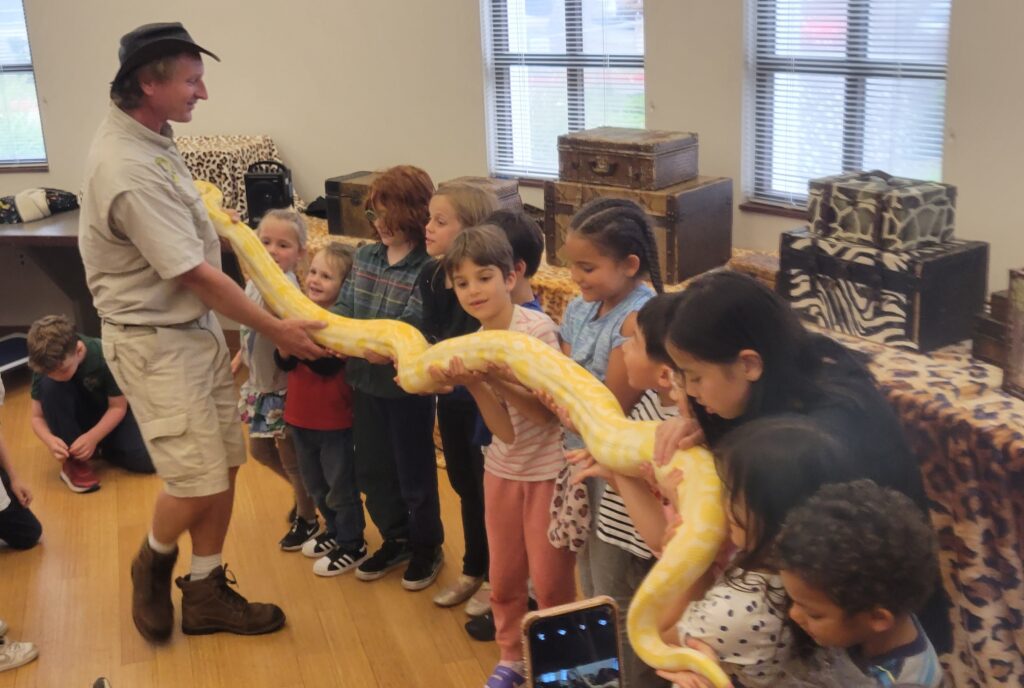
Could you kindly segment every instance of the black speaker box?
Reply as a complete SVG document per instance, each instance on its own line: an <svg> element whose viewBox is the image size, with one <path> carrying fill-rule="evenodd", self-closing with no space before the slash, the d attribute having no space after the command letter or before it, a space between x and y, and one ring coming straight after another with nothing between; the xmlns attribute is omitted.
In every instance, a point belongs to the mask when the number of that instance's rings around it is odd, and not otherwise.
<svg viewBox="0 0 1024 688"><path fill-rule="evenodd" d="M279 161L259 161L250 165L244 176L244 181L247 203L248 224L255 228L266 213L272 209L292 207L294 197L291 171Z"/></svg>

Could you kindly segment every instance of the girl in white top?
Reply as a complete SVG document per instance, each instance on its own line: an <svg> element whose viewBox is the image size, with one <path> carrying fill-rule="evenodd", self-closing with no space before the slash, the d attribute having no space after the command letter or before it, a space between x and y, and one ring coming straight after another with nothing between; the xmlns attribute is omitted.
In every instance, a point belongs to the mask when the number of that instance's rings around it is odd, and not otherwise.
<svg viewBox="0 0 1024 688"><path fill-rule="evenodd" d="M843 445L808 416L783 414L750 421L729 433L715 447L716 467L725 487L730 539L739 551L703 597L689 604L676 625L679 641L698 645L717 658L736 686L755 688L780 685L786 661L791 658L792 626L787 619L788 599L779 574L772 562L772 547L788 513L812 496L824 484L848 480L854 465ZM658 672L683 688L705 687L702 678L688 672Z"/></svg>
<svg viewBox="0 0 1024 688"><path fill-rule="evenodd" d="M555 479L565 464L560 423L528 390L518 384L508 367L493 367L487 374L469 373L457 358L446 371L434 369L435 378L447 385L465 385L474 398L494 440L486 450L484 467L485 521L490 551L491 602L501 659L486 684L486 688L514 688L525 683L520 626L527 609L528 579L532 584L541 609L573 601L575 596L574 553L554 547L547 538ZM546 314L514 305L511 296L516 281L511 247L502 229L487 225L464 230L453 242L445 257L445 267L461 306L487 330L508 330L529 334L558 349L557 328Z"/></svg>
<svg viewBox="0 0 1024 688"><path fill-rule="evenodd" d="M275 363L273 356L275 346L273 342L253 329L243 326L240 331L240 349L232 361L232 374L244 365L248 370L248 376L240 391L240 419L248 428L250 455L291 484L294 495L294 512L290 529L278 542L284 551L300 550L304 542L318 534L319 527L314 503L303 486L294 449L287 434L283 416L287 376ZM257 227L258 236L270 255L289 281L298 286L295 271L304 254L307 234L305 222L299 213L290 209L275 209L266 213ZM265 309L265 302L252 280L246 283L245 292L251 301Z"/></svg>

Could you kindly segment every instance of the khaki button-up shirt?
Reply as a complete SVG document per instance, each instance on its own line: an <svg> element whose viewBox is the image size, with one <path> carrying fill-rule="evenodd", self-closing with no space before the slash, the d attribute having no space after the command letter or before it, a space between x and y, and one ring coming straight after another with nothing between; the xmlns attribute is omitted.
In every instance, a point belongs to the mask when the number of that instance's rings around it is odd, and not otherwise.
<svg viewBox="0 0 1024 688"><path fill-rule="evenodd" d="M182 324L204 316L209 310L197 296L174 280L205 261L220 269L220 243L188 170L177 148L169 125L160 133L153 132L113 104L95 135L88 155L79 231L79 245L90 290L100 317L118 324L161 326Z"/></svg>

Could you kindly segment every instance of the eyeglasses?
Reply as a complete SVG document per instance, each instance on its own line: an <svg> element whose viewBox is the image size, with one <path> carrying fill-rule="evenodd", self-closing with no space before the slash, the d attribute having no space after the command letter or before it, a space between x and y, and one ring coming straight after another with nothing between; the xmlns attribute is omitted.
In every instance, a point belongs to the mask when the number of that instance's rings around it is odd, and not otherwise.
<svg viewBox="0 0 1024 688"><path fill-rule="evenodd" d="M384 214L376 212L374 209L370 208L365 210L365 216L368 221L371 225L375 224L379 220L384 221Z"/></svg>

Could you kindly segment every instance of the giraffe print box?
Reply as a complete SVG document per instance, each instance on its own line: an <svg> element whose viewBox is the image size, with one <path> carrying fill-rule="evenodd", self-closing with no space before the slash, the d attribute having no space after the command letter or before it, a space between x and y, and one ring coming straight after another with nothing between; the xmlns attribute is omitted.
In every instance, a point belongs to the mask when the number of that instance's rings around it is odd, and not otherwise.
<svg viewBox="0 0 1024 688"><path fill-rule="evenodd" d="M809 181L808 200L808 217L812 233L821 237L870 246L892 251L904 251L948 241L953 237L955 219L956 187L948 184L895 177L880 171L843 174Z"/></svg>
<svg viewBox="0 0 1024 688"><path fill-rule="evenodd" d="M782 233L777 289L803 317L820 326L880 343L925 352L971 338L976 315L983 310L986 295L989 246L986 242L954 240L906 251L886 251L874 247L817 236L805 227Z"/></svg>

